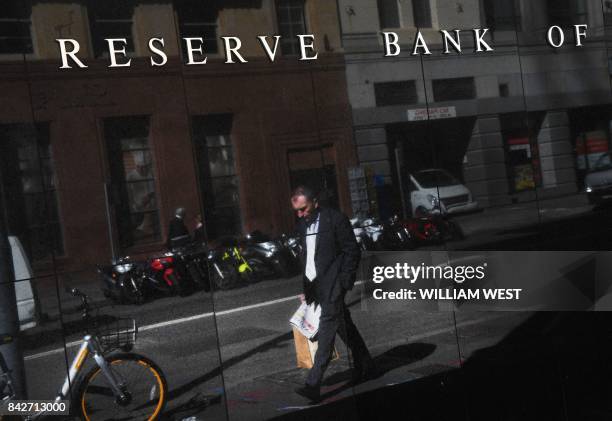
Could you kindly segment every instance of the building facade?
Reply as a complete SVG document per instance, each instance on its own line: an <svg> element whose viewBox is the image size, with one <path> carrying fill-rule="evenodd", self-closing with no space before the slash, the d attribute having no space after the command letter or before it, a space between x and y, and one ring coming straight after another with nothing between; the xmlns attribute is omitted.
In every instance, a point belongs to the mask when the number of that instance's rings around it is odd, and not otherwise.
<svg viewBox="0 0 612 421"><path fill-rule="evenodd" d="M256 230L276 235L293 228L293 216L288 205L289 192L297 183L310 182L326 188L331 202L350 212L346 170L356 162L336 3L319 0L266 0L255 2L142 1L69 2L37 1L5 8L2 18L12 28L0 38L0 88L4 94L0 106L0 131L10 233L18 235L41 271L52 261L63 270L73 270L108 261L112 255L157 253L164 246L168 221L177 206L188 208L188 227L193 228L195 214L202 214L210 238ZM77 56L88 68L61 69L58 38L77 40L81 48ZM223 35L241 38L241 54L249 63L225 64ZM117 58L122 64L131 58L131 67L109 68L108 38L120 38L127 55ZM319 59L299 61L298 34L317 34L314 47ZM202 54L194 59L208 58L206 64L187 66L185 37L201 38ZM277 59L271 64L256 37L282 35ZM150 38L163 38L167 62L163 67L151 66Z"/></svg>
<svg viewBox="0 0 612 421"><path fill-rule="evenodd" d="M403 210L410 214L408 175L416 171L432 168L443 168L466 184L481 207L493 207L505 204L581 192L584 173L609 148L611 111L610 78L605 25L612 10L599 0L573 1L472 0L456 1L398 0L358 1L339 0L347 67L347 77L359 162L384 181L387 197L392 197L386 212ZM394 32L398 35L401 54L383 58L383 32ZM452 33L460 29L461 53L451 48L445 55L441 29ZM564 30L565 44L560 48L552 48L546 40L548 28L556 24ZM493 51L475 52L474 28L489 28L484 40L492 46ZM412 53L417 31L421 33L432 55ZM587 24L586 37L581 48L575 45L575 25ZM403 204L399 190L404 190ZM555 43L559 33L554 31Z"/></svg>

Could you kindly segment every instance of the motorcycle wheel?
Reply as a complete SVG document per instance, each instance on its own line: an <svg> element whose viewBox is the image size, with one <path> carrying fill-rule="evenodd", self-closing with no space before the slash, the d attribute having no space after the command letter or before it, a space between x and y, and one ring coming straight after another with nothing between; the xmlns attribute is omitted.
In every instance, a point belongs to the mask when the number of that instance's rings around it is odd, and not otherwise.
<svg viewBox="0 0 612 421"><path fill-rule="evenodd" d="M259 272L253 271L249 271L245 276L246 282L250 284L258 283L258 282L262 281L263 277L262 276Z"/></svg>
<svg viewBox="0 0 612 421"><path fill-rule="evenodd" d="M459 225L453 221L448 221L448 224L451 240L461 240L465 239L464 233Z"/></svg>
<svg viewBox="0 0 612 421"><path fill-rule="evenodd" d="M288 263L287 259L280 258L278 259L273 261L273 266L276 277L277 276L281 278L287 278L291 277L292 272L289 266L289 261Z"/></svg>
<svg viewBox="0 0 612 421"><path fill-rule="evenodd" d="M120 302L123 304L131 304L140 305L144 303L144 297L140 289L132 284L132 279L128 278L123 280L123 284L121 288L120 297Z"/></svg>
<svg viewBox="0 0 612 421"><path fill-rule="evenodd" d="M382 236L377 239L377 241L371 241L371 245L369 246L369 250L372 251L387 251L387 246L384 235Z"/></svg>
<svg viewBox="0 0 612 421"><path fill-rule="evenodd" d="M363 238L362 237L361 246L362 251L366 251L375 250L377 241L375 242L368 236L367 236Z"/></svg>
<svg viewBox="0 0 612 421"><path fill-rule="evenodd" d="M206 289L206 284L203 273L201 273L197 266L194 264L189 264L187 267L187 271L191 280L195 286L199 289Z"/></svg>
<svg viewBox="0 0 612 421"><path fill-rule="evenodd" d="M404 228L401 233L403 250L414 250L416 247L416 242L411 232L406 228Z"/></svg>
<svg viewBox="0 0 612 421"><path fill-rule="evenodd" d="M186 289L183 280L178 276L174 273L173 273L169 275L168 275L170 280L171 280L173 287L173 292L180 296L182 296L186 295Z"/></svg>
<svg viewBox="0 0 612 421"><path fill-rule="evenodd" d="M251 284L255 284L263 279L263 263L258 260L253 259L249 259L247 262L251 270L248 269L241 274L243 278L247 283Z"/></svg>
<svg viewBox="0 0 612 421"><path fill-rule="evenodd" d="M220 265L216 263L211 265L210 274L212 281L212 287L219 290L227 290L232 288L236 285L237 277L237 273L235 269L231 266Z"/></svg>

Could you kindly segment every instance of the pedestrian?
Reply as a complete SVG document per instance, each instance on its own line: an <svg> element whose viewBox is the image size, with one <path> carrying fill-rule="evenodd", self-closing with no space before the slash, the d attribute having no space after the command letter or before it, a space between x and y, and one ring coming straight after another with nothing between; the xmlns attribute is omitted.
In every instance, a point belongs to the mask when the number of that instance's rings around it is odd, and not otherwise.
<svg viewBox="0 0 612 421"><path fill-rule="evenodd" d="M201 244L206 242L206 235L201 214L197 214L195 218L194 217L195 227L193 234L194 243Z"/></svg>
<svg viewBox="0 0 612 421"><path fill-rule="evenodd" d="M344 301L346 293L353 287L360 258L360 251L347 216L334 209L320 207L315 193L310 187L300 186L295 189L291 197L291 204L299 219L296 229L302 240L303 287L306 301L321 306L319 329L317 335L318 344L313 366L309 372L304 386L296 389L296 393L306 397L315 402L320 400L320 387L324 373L330 361L334 346L336 332L350 349L353 357L354 369L353 380L357 381L371 377L374 373L373 361L364 341L352 320Z"/></svg>
<svg viewBox="0 0 612 421"><path fill-rule="evenodd" d="M177 207L175 211L173 218L169 221L168 230L168 235L166 245L168 249L172 249L177 242L181 241L185 241L189 239L189 232L185 224L184 220L186 216L186 211L184 207Z"/></svg>

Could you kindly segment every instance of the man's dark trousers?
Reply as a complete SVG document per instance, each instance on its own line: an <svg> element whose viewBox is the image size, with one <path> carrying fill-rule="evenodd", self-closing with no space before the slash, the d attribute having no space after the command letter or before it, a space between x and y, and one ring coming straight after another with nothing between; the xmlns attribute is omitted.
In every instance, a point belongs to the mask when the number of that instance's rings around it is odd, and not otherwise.
<svg viewBox="0 0 612 421"><path fill-rule="evenodd" d="M371 357L362 337L353 322L349 311L346 307L344 300L346 292L342 292L335 302L325 301L320 301L315 298L322 295L317 293L317 286L316 279L312 284L308 285L309 280L304 279L305 287L313 293L315 300L321 307L321 314L318 333L317 334L318 347L315 355L314 364L310 371L306 380L306 385L314 387L319 387L322 381L324 373L330 361L332 354L335 340L336 332L351 351L354 361L354 367L357 373L361 374L367 364L371 364Z"/></svg>

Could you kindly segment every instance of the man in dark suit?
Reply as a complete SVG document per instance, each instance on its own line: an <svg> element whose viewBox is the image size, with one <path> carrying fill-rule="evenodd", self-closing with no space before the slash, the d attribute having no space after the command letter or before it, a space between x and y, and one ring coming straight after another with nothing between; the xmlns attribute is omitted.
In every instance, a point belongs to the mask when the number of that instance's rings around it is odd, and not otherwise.
<svg viewBox="0 0 612 421"><path fill-rule="evenodd" d="M371 376L374 368L371 356L344 303L345 293L353 287L360 258L360 251L348 218L340 212L329 208L320 208L313 190L303 185L294 190L291 199L292 206L299 219L296 229L302 240L302 253L301 257L304 268L303 279L305 298L308 303L314 302L321 306L321 317L317 336L318 344L313 366L309 372L305 386L295 389L297 393L314 401L320 400L320 387L324 373L332 356L335 338L337 332L350 349L353 357L355 370L354 379L358 380Z"/></svg>
<svg viewBox="0 0 612 421"><path fill-rule="evenodd" d="M180 207L175 210L175 214L169 222L168 229L168 234L167 238L166 245L168 249L172 249L176 242L189 239L189 232L185 224L184 220L186 216L186 211L184 207Z"/></svg>

